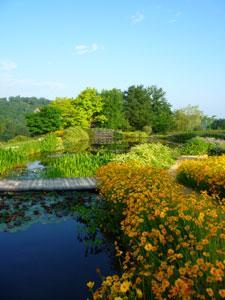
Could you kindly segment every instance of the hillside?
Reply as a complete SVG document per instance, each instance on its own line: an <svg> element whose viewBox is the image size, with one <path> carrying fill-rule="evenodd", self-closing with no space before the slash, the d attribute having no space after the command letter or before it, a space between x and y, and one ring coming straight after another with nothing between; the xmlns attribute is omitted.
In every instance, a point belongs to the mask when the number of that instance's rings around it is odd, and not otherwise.
<svg viewBox="0 0 225 300"><path fill-rule="evenodd" d="M17 97L0 98L0 140L7 140L12 138L18 135L29 135L28 128L27 130L25 119L25 115L33 111L37 108L48 104L50 100L43 98L29 97L25 97L15 96Z"/></svg>

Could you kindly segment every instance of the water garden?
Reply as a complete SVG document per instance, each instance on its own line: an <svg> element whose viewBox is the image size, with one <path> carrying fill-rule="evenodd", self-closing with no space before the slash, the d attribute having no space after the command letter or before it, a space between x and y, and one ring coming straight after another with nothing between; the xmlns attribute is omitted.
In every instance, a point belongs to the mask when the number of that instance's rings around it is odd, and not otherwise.
<svg viewBox="0 0 225 300"><path fill-rule="evenodd" d="M148 135L144 132L122 132L92 129L84 132L79 128L75 127L32 138L18 138L2 144L0 148L0 178L20 180L42 178L62 178L94 176L97 180L97 188L96 192L76 191L10 193L5 192L0 194L0 233L1 255L0 262L3 281L0 283L2 299L112 299L225 299L225 208L224 204L225 192L225 131L205 131L159 135Z"/></svg>

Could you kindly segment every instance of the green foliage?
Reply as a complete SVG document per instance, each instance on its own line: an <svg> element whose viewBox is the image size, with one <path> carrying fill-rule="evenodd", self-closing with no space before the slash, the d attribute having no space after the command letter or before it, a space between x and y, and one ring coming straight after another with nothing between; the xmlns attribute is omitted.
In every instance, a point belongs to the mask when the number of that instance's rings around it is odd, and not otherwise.
<svg viewBox="0 0 225 300"><path fill-rule="evenodd" d="M199 108L198 106L194 106L188 105L188 106L182 109L179 109L175 111L174 116L175 129L178 131L187 131L198 130L202 129L202 124L204 117L203 113Z"/></svg>
<svg viewBox="0 0 225 300"><path fill-rule="evenodd" d="M9 148L10 149L0 149L0 175L2 175L6 173L10 170L16 167L22 166L26 163L27 159L23 152L20 152L17 150Z"/></svg>
<svg viewBox="0 0 225 300"><path fill-rule="evenodd" d="M47 106L40 108L40 110L31 114L26 115L27 125L28 127L30 132L33 136L38 135L44 134L58 130L61 126L61 118L59 109L50 106Z"/></svg>
<svg viewBox="0 0 225 300"><path fill-rule="evenodd" d="M124 131L126 132L122 132L122 134L123 138L127 141L131 141L136 142L134 141L140 142L144 142L144 141L146 142L149 136L148 133L141 131Z"/></svg>
<svg viewBox="0 0 225 300"><path fill-rule="evenodd" d="M29 160L31 156L42 153L56 152L63 149L61 139L56 137L56 136L52 134L48 135L42 137L36 138L21 142L17 142L5 143L0 149L0 175L6 174L11 170L15 168L20 167L26 164Z"/></svg>
<svg viewBox="0 0 225 300"><path fill-rule="evenodd" d="M29 135L28 129L26 125L25 115L32 112L39 107L46 106L50 101L44 98L29 97L25 97L15 96L17 97L0 98L0 140L8 140L13 138L18 135Z"/></svg>
<svg viewBox="0 0 225 300"><path fill-rule="evenodd" d="M96 123L100 123L105 121L105 117L102 113L103 105L102 97L98 94L97 90L93 88L86 88L85 90L80 93L76 99L72 100L72 104L74 107L75 111L76 123L73 125L79 126L84 128L92 126Z"/></svg>
<svg viewBox="0 0 225 300"><path fill-rule="evenodd" d="M56 100L51 102L49 105L50 106L55 108L59 110L61 119L61 124L62 128L66 128L71 127L78 125L77 114L77 110L72 103L73 99L67 98L56 98Z"/></svg>
<svg viewBox="0 0 225 300"><path fill-rule="evenodd" d="M21 135L19 135L15 137L14 138L9 140L8 142L11 143L15 143L22 142L30 140L30 137Z"/></svg>
<svg viewBox="0 0 225 300"><path fill-rule="evenodd" d="M58 137L54 134L49 134L42 138L41 137L40 148L40 152L43 153L48 153L61 151L63 150L63 146L61 138Z"/></svg>
<svg viewBox="0 0 225 300"><path fill-rule="evenodd" d="M225 132L220 130L203 130L201 131L196 131L180 132L171 134L164 136L164 139L166 139L173 142L180 143L184 143L191 139L191 138L198 137L209 137L217 139L224 139L225 141Z"/></svg>
<svg viewBox="0 0 225 300"><path fill-rule="evenodd" d="M147 91L150 98L151 106L152 117L151 118L151 124L153 132L157 133L159 132L163 132L163 133L171 129L173 125L173 115L171 110L171 106L168 102L165 97L165 93L162 88L157 88L156 86L152 86L147 88Z"/></svg>
<svg viewBox="0 0 225 300"><path fill-rule="evenodd" d="M151 126L151 105L149 97L146 89L141 85L139 86L130 86L126 92L124 93L125 107L125 114L127 119L129 123L133 128L137 130L141 130L144 126L149 125Z"/></svg>
<svg viewBox="0 0 225 300"><path fill-rule="evenodd" d="M225 142L221 143L217 143L216 141L215 145L208 150L208 155L213 156L217 156L224 155L225 153Z"/></svg>
<svg viewBox="0 0 225 300"><path fill-rule="evenodd" d="M143 131L149 135L152 133L152 127L151 126L147 126L147 125L143 127Z"/></svg>
<svg viewBox="0 0 225 300"><path fill-rule="evenodd" d="M175 152L171 149L170 148L159 143L153 143L149 144L145 144L139 145L132 147L129 153L116 156L113 160L113 161L120 162L127 162L132 161L136 162L141 165L146 166L148 166L160 168L164 168L168 167L173 164L175 157Z"/></svg>
<svg viewBox="0 0 225 300"><path fill-rule="evenodd" d="M89 136L87 132L81 128L79 127L72 127L64 130L63 137L62 135L64 151L68 152L81 151L85 150L89 145Z"/></svg>
<svg viewBox="0 0 225 300"><path fill-rule="evenodd" d="M220 129L225 130L225 119L217 119L215 120L214 120L211 126L212 129Z"/></svg>
<svg viewBox="0 0 225 300"><path fill-rule="evenodd" d="M101 92L101 96L103 100L103 111L106 118L104 122L104 127L112 129L122 129L126 123L123 108L123 94L120 90L116 89L111 89L113 90L104 90Z"/></svg>
<svg viewBox="0 0 225 300"><path fill-rule="evenodd" d="M208 154L208 151L216 146L214 145L216 144L206 141L204 138L200 137L195 137L185 143L181 148L181 153L187 155L201 155Z"/></svg>
<svg viewBox="0 0 225 300"><path fill-rule="evenodd" d="M168 131L171 127L173 119L172 116L171 105L167 101L165 97L165 93L160 87L159 89L155 86L145 88L141 85L142 86L130 86L124 94L125 104L125 113L128 120L130 124L133 128L137 130L141 130L145 126L151 126L154 132L164 132Z"/></svg>
<svg viewBox="0 0 225 300"><path fill-rule="evenodd" d="M112 159L113 155L110 153L97 154L97 155L85 153L77 153L75 154L67 154L61 157L51 158L47 163L47 167L46 172L44 176L49 178L66 177L79 177L94 176L97 169L101 166L108 163Z"/></svg>

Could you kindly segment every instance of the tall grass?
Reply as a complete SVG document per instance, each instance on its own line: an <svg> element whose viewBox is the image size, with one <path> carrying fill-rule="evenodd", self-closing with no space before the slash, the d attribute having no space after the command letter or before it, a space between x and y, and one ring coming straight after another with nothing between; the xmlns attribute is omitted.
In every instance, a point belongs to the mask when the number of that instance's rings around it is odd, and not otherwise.
<svg viewBox="0 0 225 300"><path fill-rule="evenodd" d="M82 177L91 176L95 175L96 170L101 166L106 164L113 158L113 154L109 153L104 153L100 154L100 153L95 154L83 153L77 153L75 154L67 154L63 156L59 157L55 157L48 160L47 165L46 171L44 177L50 178L65 177Z"/></svg>
<svg viewBox="0 0 225 300"><path fill-rule="evenodd" d="M24 166L28 162L30 157L37 154L43 153L54 152L58 151L62 149L61 144L61 140L52 134L36 139L31 139L27 141L15 143L8 143L3 145L0 149L0 175L4 175L11 170L15 168Z"/></svg>

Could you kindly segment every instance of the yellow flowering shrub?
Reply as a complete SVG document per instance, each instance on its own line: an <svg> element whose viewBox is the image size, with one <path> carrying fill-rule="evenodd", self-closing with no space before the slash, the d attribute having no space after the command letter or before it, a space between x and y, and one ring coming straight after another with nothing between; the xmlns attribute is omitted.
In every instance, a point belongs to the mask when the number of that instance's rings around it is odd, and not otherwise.
<svg viewBox="0 0 225 300"><path fill-rule="evenodd" d="M177 177L179 181L184 184L188 185L192 187L195 187L200 190L207 190L211 194L215 194L220 196L220 198L225 197L225 155L221 156L210 157L202 160L191 160L193 161L188 160L183 162L178 169L178 173Z"/></svg>
<svg viewBox="0 0 225 300"><path fill-rule="evenodd" d="M109 276L103 279L101 287L93 294L93 299L209 299L213 297L218 300L224 296L225 272L225 211L224 206L216 207L213 202L211 197L205 193L198 195L194 193L188 195L184 193L182 187L172 179L166 170L152 169L145 167L140 167L134 164L126 164L111 163L98 169L97 177L99 184L100 192L111 205L110 215L117 214L119 206L123 208L120 224L114 224L121 227L122 235L115 243L116 251L122 262L122 274Z"/></svg>

